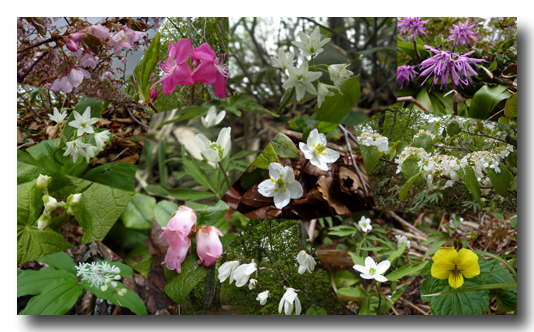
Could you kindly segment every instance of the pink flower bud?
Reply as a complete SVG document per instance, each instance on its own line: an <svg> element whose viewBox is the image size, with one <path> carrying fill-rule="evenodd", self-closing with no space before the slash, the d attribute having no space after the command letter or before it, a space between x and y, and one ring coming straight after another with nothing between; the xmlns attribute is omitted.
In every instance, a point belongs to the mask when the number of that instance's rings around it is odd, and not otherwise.
<svg viewBox="0 0 534 332"><path fill-rule="evenodd" d="M177 212L172 215L167 226L162 228L164 231L161 236L164 236L164 234L170 232L174 232L184 238L189 236L191 230L196 231L196 223L197 217L194 210L182 204Z"/></svg>
<svg viewBox="0 0 534 332"><path fill-rule="evenodd" d="M169 246L165 259L162 264L166 263L169 270L175 270L179 273L181 273L181 265L185 259L188 250L191 244L191 240L187 237L183 238L175 233L170 233L173 234L163 237L163 233L160 237L161 240L166 240Z"/></svg>
<svg viewBox="0 0 534 332"><path fill-rule="evenodd" d="M74 42L78 43L83 37L82 33L76 32L71 34L68 37L74 41Z"/></svg>
<svg viewBox="0 0 534 332"><path fill-rule="evenodd" d="M68 49L73 52L77 52L78 48L76 42L73 40L69 38L67 38L63 41L65 41L65 44Z"/></svg>
<svg viewBox="0 0 534 332"><path fill-rule="evenodd" d="M220 230L212 226L208 226L199 230L196 235L197 253L199 257L198 264L203 264L207 267L214 265L217 260L223 252L223 247L219 237L224 235Z"/></svg>
<svg viewBox="0 0 534 332"><path fill-rule="evenodd" d="M154 87L151 92L150 97L152 102L153 102L157 99L158 95L157 93L157 89Z"/></svg>

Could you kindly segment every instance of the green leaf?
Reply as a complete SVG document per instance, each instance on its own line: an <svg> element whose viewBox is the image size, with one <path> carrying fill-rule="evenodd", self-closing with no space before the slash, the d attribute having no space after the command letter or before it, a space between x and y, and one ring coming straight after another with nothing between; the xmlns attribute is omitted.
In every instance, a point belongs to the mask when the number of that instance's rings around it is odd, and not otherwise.
<svg viewBox="0 0 534 332"><path fill-rule="evenodd" d="M340 94L337 90L333 89L334 95L326 97L320 108L316 104L315 108L316 114L316 120L339 124L351 110L360 99L361 93L358 79L360 75L357 75L350 78L346 81L345 86L341 91L343 95Z"/></svg>
<svg viewBox="0 0 534 332"><path fill-rule="evenodd" d="M432 140L431 136L428 136L428 135L424 137L415 137L413 141L415 147L422 148L426 151L429 152L431 152L432 146Z"/></svg>
<svg viewBox="0 0 534 332"><path fill-rule="evenodd" d="M364 110L359 109L358 110L352 111L351 111L341 120L341 124L352 126L356 126L363 122L369 118L367 114L362 111Z"/></svg>
<svg viewBox="0 0 534 332"><path fill-rule="evenodd" d="M500 195L504 197L508 197L508 189L510 186L512 179L512 175L506 166L501 162L499 165L500 173L496 173L494 169L490 168L486 169L494 189Z"/></svg>
<svg viewBox="0 0 534 332"><path fill-rule="evenodd" d="M254 161L250 167L254 166L261 169L265 169L268 170L269 164L272 162L278 163L279 161L276 151L275 151L273 146L270 142L267 146L258 156Z"/></svg>
<svg viewBox="0 0 534 332"><path fill-rule="evenodd" d="M340 226L336 226L329 229L328 235L342 237L350 235L352 235L358 232L358 229L352 226L348 226L342 225Z"/></svg>
<svg viewBox="0 0 534 332"><path fill-rule="evenodd" d="M153 216L153 210L156 205L156 198L148 196L142 194L136 193L130 202L126 207L120 217L123 222L125 227L140 230L147 229L151 229Z"/></svg>
<svg viewBox="0 0 534 332"><path fill-rule="evenodd" d="M423 107L425 107L428 112L433 113L435 113L434 112L431 100L426 88L422 88L424 89L421 89L416 99ZM415 110L416 109L421 110L420 106L414 105Z"/></svg>
<svg viewBox="0 0 534 332"><path fill-rule="evenodd" d="M63 236L48 228L40 232L35 225L33 226L26 226L22 228L18 228L17 241L17 264L29 261L54 253L68 249L72 247Z"/></svg>
<svg viewBox="0 0 534 332"><path fill-rule="evenodd" d="M51 283L41 294L34 297L29 301L25 309L19 313L22 315L64 315L69 309L73 307L76 302L83 292L83 288L78 285L78 281L74 275L70 277L57 280Z"/></svg>
<svg viewBox="0 0 534 332"><path fill-rule="evenodd" d="M160 50L161 45L160 40L160 36L159 32L157 32L147 49L141 61L139 62L134 71L134 76L136 80L138 87L140 96L142 100L148 100L150 97L150 78L153 72L158 61Z"/></svg>
<svg viewBox="0 0 534 332"><path fill-rule="evenodd" d="M91 108L91 118L99 118L102 114L107 108L110 102L92 98L85 97L81 97L78 103L70 114L66 119L67 123L75 120L73 113L76 110L79 114L83 114L86 110L87 106ZM70 138L73 132L75 132L77 129L68 125L63 129L64 138ZM60 155L59 151L56 155ZM64 142L63 138L61 142Z"/></svg>
<svg viewBox="0 0 534 332"><path fill-rule="evenodd" d="M229 207L224 201L218 201L215 206L211 206L192 202L188 206L194 210L197 216L197 224L199 225L203 224L208 226L213 225L223 218L227 211L228 211Z"/></svg>
<svg viewBox="0 0 534 332"><path fill-rule="evenodd" d="M469 110L469 117L483 119L487 119L489 115L497 105L501 101L510 97L511 95L507 90L507 86L489 86L485 85L474 94Z"/></svg>
<svg viewBox="0 0 534 332"><path fill-rule="evenodd" d="M360 151L361 151L366 170L367 174L370 174L378 164L379 163L380 153L377 146L372 146L360 145Z"/></svg>
<svg viewBox="0 0 534 332"><path fill-rule="evenodd" d="M505 117L513 118L517 117L517 93L515 93L508 99L505 105L504 112Z"/></svg>
<svg viewBox="0 0 534 332"><path fill-rule="evenodd" d="M311 307L306 311L306 315L327 315L327 314L326 310L321 307Z"/></svg>
<svg viewBox="0 0 534 332"><path fill-rule="evenodd" d="M61 171L61 165L55 160L59 160L61 162L66 162L67 160L62 158L63 153L59 151L55 152L60 148L58 148L58 139L50 140L43 141L33 146L29 147L26 151L43 167L52 171Z"/></svg>
<svg viewBox="0 0 534 332"><path fill-rule="evenodd" d="M73 274L64 270L58 270L51 267L47 267L37 271L33 270L25 270L17 276L17 298L26 295L37 295L42 293L50 284L59 279L67 278L71 278Z"/></svg>
<svg viewBox="0 0 534 332"><path fill-rule="evenodd" d="M508 270L501 266L497 260L486 260L479 255L480 276L484 284L496 284L515 283L516 281ZM499 310L505 313L517 310L517 289L511 288L503 288L489 291L490 297L497 296L497 303Z"/></svg>
<svg viewBox="0 0 534 332"><path fill-rule="evenodd" d="M110 163L99 166L92 169L83 175L84 179L96 182L113 187L129 191L135 191L135 174L137 170L137 165L121 162L113 162L115 163Z"/></svg>
<svg viewBox="0 0 534 332"><path fill-rule="evenodd" d="M397 250L390 254L388 258L386 259L391 263L392 263L399 257L403 254L406 248L406 242L404 242Z"/></svg>
<svg viewBox="0 0 534 332"><path fill-rule="evenodd" d="M433 254L447 241L448 237L446 238L441 238L432 244L427 251L426 251L424 256L423 259L425 259L429 256Z"/></svg>
<svg viewBox="0 0 534 332"><path fill-rule="evenodd" d="M165 187L161 187L162 190L170 196L171 196L179 200L185 200L190 201L207 198L214 197L215 195L214 193L194 190L190 189L170 189Z"/></svg>
<svg viewBox="0 0 534 332"><path fill-rule="evenodd" d="M270 144L273 148L279 158L295 158L299 157L299 153L295 145L291 139L284 134L280 132L275 136L273 140Z"/></svg>
<svg viewBox="0 0 534 332"><path fill-rule="evenodd" d="M471 166L466 166L462 169L460 168L457 172L458 175L462 180L466 186L469 191L477 201L482 206L480 198L481 196L480 185L477 179L475 172Z"/></svg>
<svg viewBox="0 0 534 332"><path fill-rule="evenodd" d="M401 189L399 196L399 200L402 201L404 201L407 197L409 191L411 187L414 183L423 173L423 170L408 180Z"/></svg>
<svg viewBox="0 0 534 332"><path fill-rule="evenodd" d="M94 293L96 297L107 300L118 306L124 307L129 309L133 312L138 315L146 315L148 314L144 303L141 299L138 294L131 290L127 290L126 294L122 297L119 297L114 289L110 287L104 292L100 289L96 287L91 286L87 283L83 283L81 286L85 289L87 289ZM123 284L117 281L117 288L120 289L125 288Z"/></svg>
<svg viewBox="0 0 534 332"><path fill-rule="evenodd" d="M344 270L340 270L335 273L334 279L336 286L338 289L344 287L349 287L357 283L358 283L359 279L357 276L353 275L350 271Z"/></svg>
<svg viewBox="0 0 534 332"><path fill-rule="evenodd" d="M181 266L181 273L169 270L165 266L165 276L168 281L167 285L165 287L165 293L178 304L182 304L183 301L186 300L189 294L198 283L206 277L207 272L207 268L197 264L197 259L196 255L188 254Z"/></svg>
<svg viewBox="0 0 534 332"><path fill-rule="evenodd" d="M124 261L134 268L138 272L146 278L148 277L153 259L153 257L150 253L148 248L143 244L141 243L134 248L128 255L124 257Z"/></svg>
<svg viewBox="0 0 534 332"><path fill-rule="evenodd" d="M36 188L36 180L31 181L17 186L17 224L19 228L21 227L30 226L34 225L39 217L42 209L43 209L42 196L42 192Z"/></svg>
<svg viewBox="0 0 534 332"><path fill-rule="evenodd" d="M245 112L252 114L268 114L275 117L280 117L274 112L272 112L261 105L255 102L249 98L247 97L243 97L242 95L234 105L239 109Z"/></svg>
<svg viewBox="0 0 534 332"><path fill-rule="evenodd" d="M361 257L354 253L350 252L349 253L355 265L360 265L365 266L365 260Z"/></svg>
<svg viewBox="0 0 534 332"><path fill-rule="evenodd" d="M356 300L360 300L368 296L369 294L368 292L364 290L359 287L344 287L342 288L338 288L337 291L338 294L348 297L353 298Z"/></svg>
<svg viewBox="0 0 534 332"><path fill-rule="evenodd" d="M50 255L37 259L37 261L45 263L50 266L56 267L57 269L64 270L71 273L71 274L75 275L77 274L76 265L74 261L67 253L63 252L59 252L54 254Z"/></svg>
<svg viewBox="0 0 534 332"><path fill-rule="evenodd" d="M173 214L179 209L179 206L169 201L164 200L157 203L155 208L154 209L154 217L155 219L161 227L165 227L168 223L171 216Z"/></svg>
<svg viewBox="0 0 534 332"><path fill-rule="evenodd" d="M408 275L416 274L417 273L422 269L430 262L426 261L416 264L411 264L405 265L398 269L386 275L386 278L390 281L398 281L402 278Z"/></svg>
<svg viewBox="0 0 534 332"><path fill-rule="evenodd" d="M420 172L420 169L418 165L418 161L413 159L406 159L402 164L401 169L403 174L407 181L408 180L409 180Z"/></svg>
<svg viewBox="0 0 534 332"><path fill-rule="evenodd" d="M450 122L447 127L447 134L450 136L454 136L460 133L460 127L458 122Z"/></svg>
<svg viewBox="0 0 534 332"><path fill-rule="evenodd" d="M83 229L82 243L86 243L98 240L102 240L113 226L135 194L135 192L126 191L110 187L96 183L93 183L89 188L82 193L82 198L80 203L77 207L76 218Z"/></svg>
<svg viewBox="0 0 534 332"><path fill-rule="evenodd" d="M186 172L190 175L200 184L206 187L211 191L217 194L217 190L204 171L200 168L198 160L195 160L190 157L184 155L183 162L186 168Z"/></svg>

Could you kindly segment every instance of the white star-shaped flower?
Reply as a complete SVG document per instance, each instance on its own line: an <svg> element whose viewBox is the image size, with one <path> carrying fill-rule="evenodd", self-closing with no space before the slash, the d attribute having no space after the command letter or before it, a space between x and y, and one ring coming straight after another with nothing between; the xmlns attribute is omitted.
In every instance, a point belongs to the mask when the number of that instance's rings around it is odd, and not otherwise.
<svg viewBox="0 0 534 332"><path fill-rule="evenodd" d="M64 156L70 155L73 159L73 162L76 163L78 158L78 155L83 155L81 156L86 157L86 153L84 149L92 145L82 142L81 138L80 137L73 141L71 141L66 143L67 147L67 149L64 154Z"/></svg>
<svg viewBox="0 0 534 332"><path fill-rule="evenodd" d="M324 50L322 46L329 42L332 39L326 38L321 40L320 28L317 26L313 32L310 36L302 32L299 32L300 41L294 41L291 43L299 48L303 51L303 57L311 56L316 55L320 53Z"/></svg>
<svg viewBox="0 0 534 332"><path fill-rule="evenodd" d="M325 99L326 96L333 96L335 95L333 91L330 91L330 89L337 89L340 94L343 95L338 87L321 83L319 81L317 88L317 100L319 108L320 108Z"/></svg>
<svg viewBox="0 0 534 332"><path fill-rule="evenodd" d="M295 313L296 315L300 315L302 309L300 301L297 296L297 294L293 288L287 288L287 289L279 304L279 313L281 313L283 307L285 315L291 315L293 311L294 306L295 308Z"/></svg>
<svg viewBox="0 0 534 332"><path fill-rule="evenodd" d="M306 90L311 94L316 95L317 93L315 87L310 83L322 76L322 72L309 72L308 68L308 62L304 62L299 68L297 68L291 65L287 67L289 74L289 78L283 85L284 88L287 89L294 87L296 91L297 97L297 101L301 101L304 96Z"/></svg>
<svg viewBox="0 0 534 332"><path fill-rule="evenodd" d="M350 64L336 64L328 66L328 69L330 76L331 81L335 84L334 85L340 88L343 88L347 79L353 75L353 72L346 69L349 65Z"/></svg>
<svg viewBox="0 0 534 332"><path fill-rule="evenodd" d="M387 278L382 275L389 268L391 263L387 260L381 262L377 265L375 261L369 256L365 260L365 266L359 265L354 265L353 267L356 271L361 272L360 277L364 279L374 279L380 282L386 282Z"/></svg>
<svg viewBox="0 0 534 332"><path fill-rule="evenodd" d="M73 112L75 120L70 122L69 121L69 125L77 129L77 136L80 136L86 133L90 134L94 132L92 125L98 121L98 118L91 118L91 108L88 106L82 116L76 111Z"/></svg>
<svg viewBox="0 0 534 332"><path fill-rule="evenodd" d="M201 121L204 126L204 127L209 128L218 124L223 120L227 112L223 110L217 114L217 111L215 106L211 106L208 110L208 111L205 117L201 117Z"/></svg>
<svg viewBox="0 0 534 332"><path fill-rule="evenodd" d="M259 193L266 197L274 197L274 203L277 209L281 209L289 204L290 199L297 199L303 196L303 189L301 185L295 178L292 168L288 166L284 167L278 163L271 162L269 165L269 171L270 179L266 180L259 184L258 189Z"/></svg>
<svg viewBox="0 0 534 332"><path fill-rule="evenodd" d="M109 139L110 132L107 130L105 130L94 134L94 138L96 143L96 146L98 150L102 150L107 143L107 142Z"/></svg>
<svg viewBox="0 0 534 332"><path fill-rule="evenodd" d="M307 140L307 144L299 141L299 146L300 150L304 153L305 158L310 160L311 164L319 168L324 171L328 171L328 163L333 163L338 159L340 155L335 151L326 147L327 143L326 137L323 133L319 133L317 129L313 129L310 133Z"/></svg>
<svg viewBox="0 0 534 332"><path fill-rule="evenodd" d="M62 112L64 113L59 112L57 108L55 106L54 108L53 115L51 114L47 114L51 120L55 121L56 123L61 124L67 115L66 111Z"/></svg>
<svg viewBox="0 0 534 332"><path fill-rule="evenodd" d="M213 163L217 163L221 161L227 156L231 149L231 127L225 127L220 131L216 142L212 142L205 137L205 136L201 134L196 134L195 139L203 155L208 161Z"/></svg>
<svg viewBox="0 0 534 332"><path fill-rule="evenodd" d="M363 232L367 232L371 230L372 230L371 222L370 218L367 218L364 216L363 215L358 223L358 224L361 228Z"/></svg>
<svg viewBox="0 0 534 332"><path fill-rule="evenodd" d="M98 154L99 150L96 146L92 145L89 144L85 149L85 157L87 162L88 162Z"/></svg>
<svg viewBox="0 0 534 332"><path fill-rule="evenodd" d="M287 67L293 65L293 63L297 60L293 59L295 54L294 52L289 53L285 53L281 48L278 51L278 57L271 57L271 59L273 63L273 67L277 67L280 68L285 71Z"/></svg>

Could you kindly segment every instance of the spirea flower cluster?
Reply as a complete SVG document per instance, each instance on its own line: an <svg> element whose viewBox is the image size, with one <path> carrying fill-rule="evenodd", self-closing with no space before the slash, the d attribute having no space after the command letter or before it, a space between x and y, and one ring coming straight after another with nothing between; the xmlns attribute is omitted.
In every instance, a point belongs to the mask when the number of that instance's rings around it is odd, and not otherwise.
<svg viewBox="0 0 534 332"><path fill-rule="evenodd" d="M428 188L433 188L433 179L438 178L442 176L447 176L451 179L447 181L444 187L445 188L452 186L459 178L456 171L460 169L460 165L459 160L455 156L445 155L433 155L427 159L421 160L417 163L421 170L424 171L424 177L427 181Z"/></svg>
<svg viewBox="0 0 534 332"><path fill-rule="evenodd" d="M93 287L99 288L100 290L105 291L110 287L117 289L118 284L117 281L121 279L120 272L120 268L113 266L107 262L93 262L91 263L81 263L76 267L77 273L77 277L81 277L83 282L87 282ZM122 290L123 289L119 290L119 296L126 294L126 289Z"/></svg>
<svg viewBox="0 0 534 332"><path fill-rule="evenodd" d="M388 138L377 133L367 132L368 131L363 131L360 136L357 137L357 139L360 143L361 144L367 146L376 146L378 147L378 151L383 152L387 151L389 147L389 142Z"/></svg>
<svg viewBox="0 0 534 332"><path fill-rule="evenodd" d="M430 154L426 152L423 148L408 146L399 154L395 160L395 161L398 165L396 173L398 174L398 173L402 172L402 166L403 162L407 159L412 159L417 161L420 160L424 160L430 157Z"/></svg>
<svg viewBox="0 0 534 332"><path fill-rule="evenodd" d="M429 136L433 139L435 136L435 135L431 133L431 131L423 129L420 129L418 132L414 137L420 137L425 138L423 137Z"/></svg>
<svg viewBox="0 0 534 332"><path fill-rule="evenodd" d="M498 156L493 153L489 151L476 151L469 154L462 158L461 163L462 167L466 167L463 165L468 165L473 168L478 181L485 185L491 185L491 181L487 175L487 169L493 169L497 173L501 172L499 165L499 161Z"/></svg>

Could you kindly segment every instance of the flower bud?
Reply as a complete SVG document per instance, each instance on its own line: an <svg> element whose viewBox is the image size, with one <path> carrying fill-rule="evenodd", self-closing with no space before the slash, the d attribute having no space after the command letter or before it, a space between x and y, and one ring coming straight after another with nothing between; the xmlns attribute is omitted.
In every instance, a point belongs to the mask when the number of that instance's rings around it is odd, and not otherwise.
<svg viewBox="0 0 534 332"><path fill-rule="evenodd" d="M43 213L38 220L38 229L41 231L45 229L50 224L51 218L49 214L45 213Z"/></svg>
<svg viewBox="0 0 534 332"><path fill-rule="evenodd" d="M118 291L118 295L121 297L125 295L126 295L127 291L127 289L125 288L123 288Z"/></svg>
<svg viewBox="0 0 534 332"><path fill-rule="evenodd" d="M99 288L104 292L108 289L108 286L106 285L104 285Z"/></svg>
<svg viewBox="0 0 534 332"><path fill-rule="evenodd" d="M52 181L52 177L40 174L37 180L36 185L38 189L42 191L46 190L48 186L51 182Z"/></svg>
<svg viewBox="0 0 534 332"><path fill-rule="evenodd" d="M196 235L197 253L199 257L198 264L204 264L204 266L209 267L215 264L216 260L219 258L223 251L223 247L221 242L218 236L224 236L222 232L214 226L208 226L198 231Z"/></svg>
<svg viewBox="0 0 534 332"><path fill-rule="evenodd" d="M157 98L158 96L157 89L154 87L151 92L150 97L152 102L154 102Z"/></svg>
<svg viewBox="0 0 534 332"><path fill-rule="evenodd" d="M111 281L110 285L114 288L116 288L118 284L117 283L116 281Z"/></svg>
<svg viewBox="0 0 534 332"><path fill-rule="evenodd" d="M174 232L183 237L188 237L191 230L196 231L196 223L197 217L193 209L189 208L188 206L182 205L177 212L172 215L167 226L163 227L164 232L163 232L159 240L165 241L164 239L167 237L169 232Z"/></svg>
<svg viewBox="0 0 534 332"><path fill-rule="evenodd" d="M105 282L108 286L111 282L111 279L107 278L106 277Z"/></svg>
<svg viewBox="0 0 534 332"><path fill-rule="evenodd" d="M120 275L116 275L114 278L114 280L120 280L121 278L121 276Z"/></svg>
<svg viewBox="0 0 534 332"><path fill-rule="evenodd" d="M56 209L58 204L57 201L54 197L48 195L44 195L42 199L43 199L45 210L46 211L48 212L53 211Z"/></svg>
<svg viewBox="0 0 534 332"><path fill-rule="evenodd" d="M75 207L74 206L78 205L81 199L81 195L83 194L79 193L81 194L72 194L67 197L67 205L71 206Z"/></svg>
<svg viewBox="0 0 534 332"><path fill-rule="evenodd" d="M68 206L66 212L69 215L74 216L75 214L75 208L71 206Z"/></svg>
<svg viewBox="0 0 534 332"><path fill-rule="evenodd" d="M115 274L119 274L121 272L119 267L114 266L113 268L112 266L111 272Z"/></svg>

